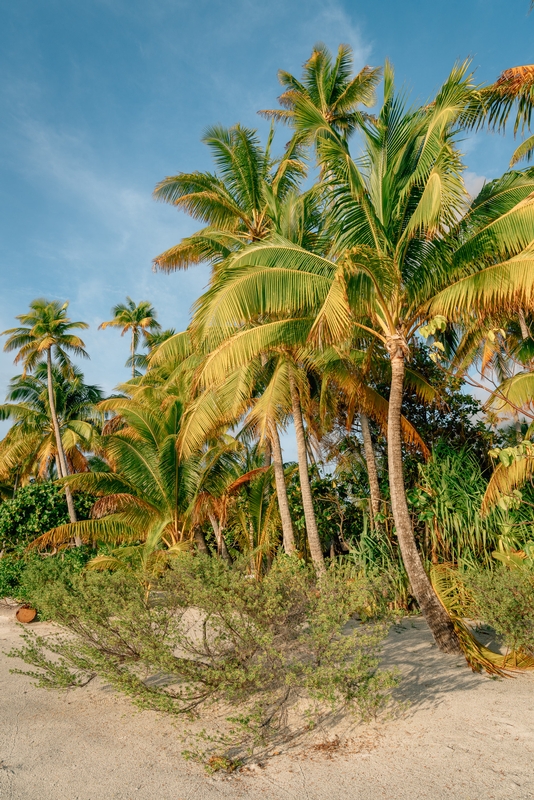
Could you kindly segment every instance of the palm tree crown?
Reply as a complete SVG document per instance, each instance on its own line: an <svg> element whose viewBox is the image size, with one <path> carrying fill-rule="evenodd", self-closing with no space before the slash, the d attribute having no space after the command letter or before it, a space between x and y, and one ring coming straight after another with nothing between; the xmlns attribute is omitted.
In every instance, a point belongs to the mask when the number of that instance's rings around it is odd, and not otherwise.
<svg viewBox="0 0 534 800"><path fill-rule="evenodd" d="M282 158L276 160L271 154L272 133L264 149L254 131L238 124L228 129L216 125L208 129L203 139L212 152L217 173L204 172L182 173L166 178L158 184L154 192L155 198L173 205L204 223L205 227L155 258L154 263L157 268L166 271L185 269L204 260L215 266L244 244L263 239L271 228L269 213L269 198L273 196L282 199L297 186L305 171L300 147L294 139L288 146Z"/></svg>
<svg viewBox="0 0 534 800"><path fill-rule="evenodd" d="M50 301L40 298L30 302L30 312L16 317L23 325L5 331L1 334L9 337L4 347L7 352L18 350L14 363L22 362L25 374L32 371L40 361L46 358L48 351L64 369L69 367L68 353L88 358L83 340L70 332L75 329L88 329L86 322L73 322L67 316L68 302L62 304L58 301Z"/></svg>
<svg viewBox="0 0 534 800"><path fill-rule="evenodd" d="M310 133L309 121L321 117L328 127L343 137L347 138L368 119L369 115L359 110L361 105L369 107L375 103L375 89L378 83L381 70L367 66L352 77L353 55L351 47L343 44L339 46L337 57L333 60L331 53L323 43L315 44L309 60L304 64L303 75L300 81L291 74L283 70L279 70L278 77L285 90L279 98L282 109L260 111L263 116L292 124L300 134Z"/></svg>
<svg viewBox="0 0 534 800"><path fill-rule="evenodd" d="M141 301L138 305L128 296L125 303L120 303L113 307L112 312L113 318L100 324L99 329L104 329L108 327L115 327L122 328L121 337L130 330L131 334L131 353L129 361L132 371L132 378L136 377L135 362L135 356L141 334L146 338L148 334L161 330L156 318L156 311L148 301Z"/></svg>

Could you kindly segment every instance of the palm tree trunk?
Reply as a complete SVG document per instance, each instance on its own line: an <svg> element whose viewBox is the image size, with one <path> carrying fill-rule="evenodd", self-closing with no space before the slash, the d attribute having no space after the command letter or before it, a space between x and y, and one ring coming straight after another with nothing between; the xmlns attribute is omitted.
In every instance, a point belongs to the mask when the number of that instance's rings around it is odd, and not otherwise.
<svg viewBox="0 0 534 800"><path fill-rule="evenodd" d="M53 384L51 351L49 347L47 351L47 385L50 411L55 437L58 457L57 461L58 465L59 478L67 477L69 473L63 447L55 403ZM69 515L70 522L75 523L77 519L71 491L69 486L65 485L65 493ZM75 543L77 547L82 545L81 537L75 536Z"/></svg>
<svg viewBox="0 0 534 800"><path fill-rule="evenodd" d="M136 332L134 327L132 327L131 348L132 375L132 379L135 379L135 342Z"/></svg>
<svg viewBox="0 0 534 800"><path fill-rule="evenodd" d="M323 575L326 571L322 549L318 532L313 504L309 478L305 436L299 392L290 366L288 373L288 377L291 396L293 417L296 436L299 472L302 500L308 540L310 552L315 569L318 575Z"/></svg>
<svg viewBox="0 0 534 800"><path fill-rule="evenodd" d="M205 539L204 535L201 529L195 526L194 533L194 541L198 551L199 552L207 555L209 553L207 545Z"/></svg>
<svg viewBox="0 0 534 800"><path fill-rule="evenodd" d="M374 519L380 510L380 490L378 478L378 473L375 454L371 434L368 417L364 414L360 412L360 422L362 433L365 457L369 483L370 492L371 508Z"/></svg>
<svg viewBox="0 0 534 800"><path fill-rule="evenodd" d="M523 341L529 338L529 330L526 321L524 313L522 309L519 309L518 315L520 328Z"/></svg>
<svg viewBox="0 0 534 800"><path fill-rule="evenodd" d="M402 557L413 593L432 633L439 649L446 653L458 654L462 652L454 628L452 621L436 595L426 573L416 545L412 524L406 500L402 458L401 412L405 366L405 354L397 340L392 340L389 344L392 374L388 416L388 462L390 490L393 516Z"/></svg>
<svg viewBox="0 0 534 800"><path fill-rule="evenodd" d="M218 554L226 561L230 563L233 562L227 548L223 533L216 517L213 513L209 513L209 517L214 533L217 545Z"/></svg>
<svg viewBox="0 0 534 800"><path fill-rule="evenodd" d="M270 436L272 460L275 480L278 503L282 527L284 552L290 555L295 553L295 541L285 479L282 453L279 435L276 423L273 422L270 428Z"/></svg>

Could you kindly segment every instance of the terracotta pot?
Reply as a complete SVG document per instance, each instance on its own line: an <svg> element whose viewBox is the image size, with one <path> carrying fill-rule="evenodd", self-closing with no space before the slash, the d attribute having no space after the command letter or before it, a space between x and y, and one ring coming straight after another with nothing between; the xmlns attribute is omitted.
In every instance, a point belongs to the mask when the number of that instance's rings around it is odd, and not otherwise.
<svg viewBox="0 0 534 800"><path fill-rule="evenodd" d="M28 623L32 622L35 618L37 614L37 610L26 604L19 608L16 614L16 618L19 622L24 623Z"/></svg>

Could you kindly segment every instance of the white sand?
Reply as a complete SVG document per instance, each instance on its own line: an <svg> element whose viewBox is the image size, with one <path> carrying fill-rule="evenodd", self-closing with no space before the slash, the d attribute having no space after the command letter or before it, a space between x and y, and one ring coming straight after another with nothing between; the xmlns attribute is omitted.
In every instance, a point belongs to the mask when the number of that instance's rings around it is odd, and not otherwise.
<svg viewBox="0 0 534 800"><path fill-rule="evenodd" d="M0 653L0 800L199 800L253 798L268 800L437 800L521 800L534 797L534 675L522 675L514 679L496 680L474 674L459 659L439 654L422 619L407 622L401 632L392 632L385 646L385 661L399 666L405 675L397 696L412 703L400 717L370 726L359 726L348 743L329 754L311 745L300 752L278 756L264 765L229 776L207 776L200 766L184 760L180 755L183 745L169 720L149 711L138 712L127 700L94 685L65 693L49 692L35 688L27 677L8 673L17 663ZM0 609L0 652L18 644L19 631L12 610ZM50 626L39 623L31 627L46 633ZM317 742L328 738L328 732L318 735Z"/></svg>

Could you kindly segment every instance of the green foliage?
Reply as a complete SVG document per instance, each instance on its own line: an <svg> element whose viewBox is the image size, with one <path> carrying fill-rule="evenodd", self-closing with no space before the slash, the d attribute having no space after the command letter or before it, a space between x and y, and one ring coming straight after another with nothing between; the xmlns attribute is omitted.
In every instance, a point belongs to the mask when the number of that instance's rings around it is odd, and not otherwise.
<svg viewBox="0 0 534 800"><path fill-rule="evenodd" d="M22 557L15 553L11 553L0 558L0 599L5 598L20 598L20 586L26 565Z"/></svg>
<svg viewBox="0 0 534 800"><path fill-rule="evenodd" d="M35 483L18 489L13 498L5 501L0 506L0 551L8 552L25 545L50 529L68 522L69 516L64 491L54 483ZM73 496L77 514L80 519L87 519L94 500L90 494L78 493Z"/></svg>
<svg viewBox="0 0 534 800"><path fill-rule="evenodd" d="M350 476L320 475L316 467L309 469L314 508L319 534L324 551L328 552L333 545L335 552L347 551L347 542L352 542L363 527L363 515L360 506L356 501L355 494L361 495L361 489ZM300 549L305 552L306 548L305 521L298 475L295 470L288 485L288 498L294 527Z"/></svg>
<svg viewBox="0 0 534 800"><path fill-rule="evenodd" d="M42 619L46 615L44 607L47 603L42 601L47 595L49 584L58 581L67 586L71 585L73 577L82 571L93 553L90 549L84 547L63 550L60 554L53 556L42 556L34 552L25 552L20 548L0 558L0 598L8 597L29 603L39 611Z"/></svg>
<svg viewBox="0 0 534 800"><path fill-rule="evenodd" d="M502 544L513 545L526 539L529 533L528 511L497 508L487 516L481 515L481 506L487 484L479 464L467 448L457 451L442 443L434 449L432 457L428 463L419 466L419 480L416 487L408 493L412 509L417 516L427 558L435 563L442 562L452 562L487 563L491 561L490 553Z"/></svg>
<svg viewBox="0 0 534 800"><path fill-rule="evenodd" d="M511 650L521 650L534 655L534 572L526 567L511 569L499 567L494 570L474 571L466 575L465 582L474 594L474 611L479 618L492 627L501 635L506 646Z"/></svg>
<svg viewBox="0 0 534 800"><path fill-rule="evenodd" d="M263 581L251 580L246 563L229 568L221 559L184 555L174 561L147 599L138 582L126 573L99 574L89 573L48 582L39 598L43 611L73 635L43 639L27 634L25 647L13 652L35 668L30 673L42 687L80 685L96 674L133 699L139 706L176 714L198 710L202 706L223 703L239 707L240 716L231 720L227 742L254 747L288 731L286 717L289 707L297 711L302 700L308 705L309 722L344 708L364 717L378 713L388 702L395 676L378 668L380 645L387 630L381 602L377 602L370 583L357 578L350 565L334 565L318 584L311 569L295 558L279 557Z"/></svg>

